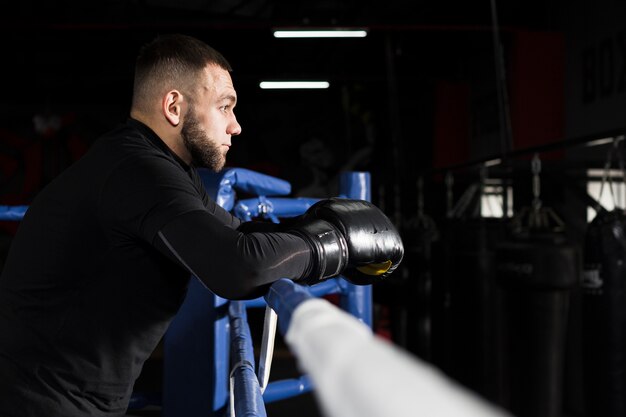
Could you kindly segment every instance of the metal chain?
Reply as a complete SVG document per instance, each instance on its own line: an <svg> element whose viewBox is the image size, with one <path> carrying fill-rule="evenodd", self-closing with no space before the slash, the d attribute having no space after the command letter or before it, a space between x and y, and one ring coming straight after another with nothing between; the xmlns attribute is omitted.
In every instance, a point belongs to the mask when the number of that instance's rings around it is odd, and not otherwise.
<svg viewBox="0 0 626 417"><path fill-rule="evenodd" d="M533 176L532 181L532 187L533 199L532 206L535 213L539 211L541 207L542 203L540 198L541 190L540 174L541 172L541 161L539 158L538 154L535 154L531 162L531 171Z"/></svg>

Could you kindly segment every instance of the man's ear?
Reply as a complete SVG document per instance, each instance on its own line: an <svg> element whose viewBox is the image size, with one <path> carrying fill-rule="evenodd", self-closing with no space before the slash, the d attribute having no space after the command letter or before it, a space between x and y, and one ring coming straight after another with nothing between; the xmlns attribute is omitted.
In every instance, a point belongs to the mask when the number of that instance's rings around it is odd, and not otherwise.
<svg viewBox="0 0 626 417"><path fill-rule="evenodd" d="M184 98L181 92L177 90L171 90L163 97L161 107L162 112L165 117L172 126L178 126L181 121L182 105Z"/></svg>

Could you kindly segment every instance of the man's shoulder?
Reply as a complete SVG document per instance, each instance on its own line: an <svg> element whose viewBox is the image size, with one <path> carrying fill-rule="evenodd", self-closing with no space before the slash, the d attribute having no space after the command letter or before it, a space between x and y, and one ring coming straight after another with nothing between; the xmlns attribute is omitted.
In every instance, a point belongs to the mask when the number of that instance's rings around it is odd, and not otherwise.
<svg viewBox="0 0 626 417"><path fill-rule="evenodd" d="M101 136L94 144L90 152L92 160L103 160L110 164L108 168L121 167L130 164L149 164L153 162L158 164L163 163L170 165L177 166L176 162L169 152L159 143L131 124L126 123L119 126Z"/></svg>
<svg viewBox="0 0 626 417"><path fill-rule="evenodd" d="M118 125L118 126L104 134L97 140L96 145L113 150L117 150L118 149L125 152L158 153L163 151L154 146L146 135L134 126L128 123Z"/></svg>

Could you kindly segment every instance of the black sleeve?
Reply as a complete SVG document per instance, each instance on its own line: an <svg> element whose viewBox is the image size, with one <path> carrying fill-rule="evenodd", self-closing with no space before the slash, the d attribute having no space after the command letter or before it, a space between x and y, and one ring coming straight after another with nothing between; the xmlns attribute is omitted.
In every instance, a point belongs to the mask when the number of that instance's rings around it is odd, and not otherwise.
<svg viewBox="0 0 626 417"><path fill-rule="evenodd" d="M226 225L217 218L206 211L194 211L181 215L170 222L158 232L153 245L184 267L203 282L207 287L219 296L230 299L242 299L253 298L263 295L271 283L281 278L289 278L294 279L303 277L310 265L312 256L310 247L299 237L285 233L262 233L256 232L244 233Z"/></svg>
<svg viewBox="0 0 626 417"><path fill-rule="evenodd" d="M166 158L150 155L126 161L116 168L102 191L100 209L103 221L117 238L140 239L152 245L195 275L212 291L226 299L251 298L262 295L269 284L281 278L299 278L304 276L311 262L311 249L301 238L285 233L271 233L275 226L258 222L243 223L207 197L194 179Z"/></svg>
<svg viewBox="0 0 626 417"><path fill-rule="evenodd" d="M242 222L237 229L239 231L243 233L261 232L262 233L274 232L278 232L282 230L281 224L276 224L271 222L257 221L250 221L246 222Z"/></svg>

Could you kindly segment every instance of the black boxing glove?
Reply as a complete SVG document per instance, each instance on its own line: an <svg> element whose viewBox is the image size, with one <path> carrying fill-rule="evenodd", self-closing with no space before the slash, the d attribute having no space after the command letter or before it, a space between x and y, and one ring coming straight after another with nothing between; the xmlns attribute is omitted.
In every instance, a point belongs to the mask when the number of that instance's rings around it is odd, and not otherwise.
<svg viewBox="0 0 626 417"><path fill-rule="evenodd" d="M320 201L311 206L289 231L305 239L313 249L314 257L311 267L301 282L311 284L341 274L353 284L366 285L379 281L394 271L402 260L404 251L400 236L387 216L375 206L367 201L335 198Z"/></svg>
<svg viewBox="0 0 626 417"><path fill-rule="evenodd" d="M347 243L341 232L332 224L323 220L303 216L296 218L294 222L290 222L290 226L286 231L302 238L308 243L312 250L312 262L301 278L295 281L304 284L312 285L326 279L336 276L342 272L347 265L348 257L348 250Z"/></svg>

